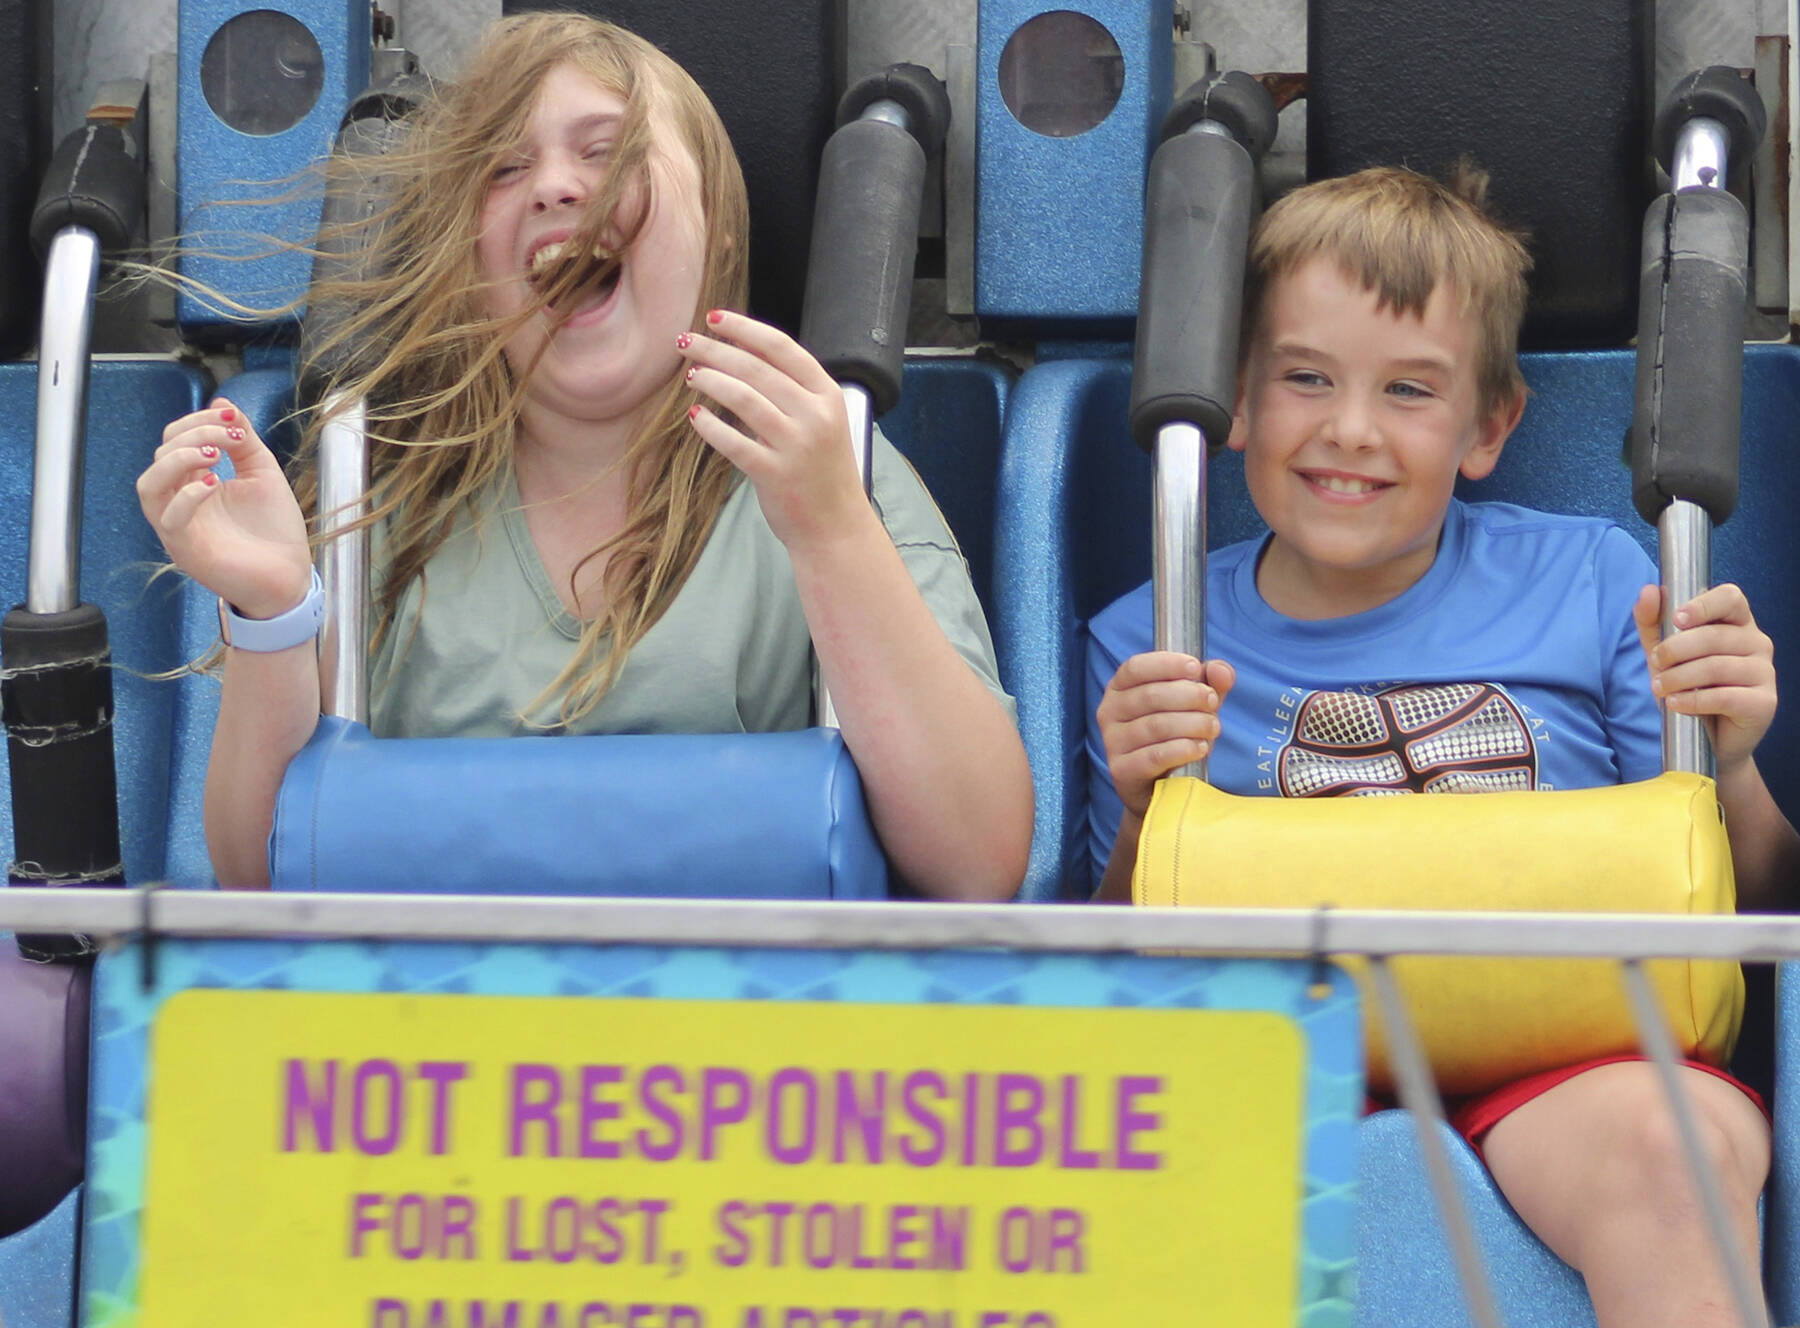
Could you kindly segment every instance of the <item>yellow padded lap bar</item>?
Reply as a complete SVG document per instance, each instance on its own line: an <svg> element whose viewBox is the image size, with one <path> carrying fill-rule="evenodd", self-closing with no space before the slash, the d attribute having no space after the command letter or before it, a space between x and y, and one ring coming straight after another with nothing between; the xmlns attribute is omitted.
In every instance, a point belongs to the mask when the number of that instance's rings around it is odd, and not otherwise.
<svg viewBox="0 0 1800 1328"><path fill-rule="evenodd" d="M1297 799L1232 796L1193 778L1166 778L1157 788L1144 826L1133 883L1134 902L1145 905L1563 912L1730 913L1736 905L1731 859L1712 779L1674 771L1641 783L1574 791ZM1610 961L1404 956L1392 964L1444 1095L1480 1093L1535 1072L1638 1048L1637 1036L1618 966ZM1678 1046L1691 1056L1721 1067L1729 1057L1743 1011L1743 980L1735 963L1670 960L1647 964ZM1369 1084L1379 1091L1391 1087L1385 1040L1376 1018L1365 1018Z"/></svg>

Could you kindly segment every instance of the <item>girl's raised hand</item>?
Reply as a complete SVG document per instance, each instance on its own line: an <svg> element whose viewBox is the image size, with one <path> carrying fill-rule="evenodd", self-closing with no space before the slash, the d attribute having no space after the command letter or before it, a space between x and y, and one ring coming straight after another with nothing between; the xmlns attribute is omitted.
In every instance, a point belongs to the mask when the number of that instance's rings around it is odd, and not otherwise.
<svg viewBox="0 0 1800 1328"><path fill-rule="evenodd" d="M1674 615L1675 632L1660 640L1661 588L1647 585L1634 606L1634 617L1649 666L1652 687L1661 702L1673 712L1709 716L1717 766L1722 777L1749 758L1774 719L1777 698L1772 640L1758 628L1744 592L1734 584L1723 584L1707 590L1677 609Z"/></svg>
<svg viewBox="0 0 1800 1328"><path fill-rule="evenodd" d="M207 408L178 419L167 427L152 462L136 482L141 507L174 563L185 573L228 601L244 616L271 618L301 603L310 584L311 560L304 517L278 462L241 413L229 402L218 398ZM236 475L223 481L215 470L222 455L230 457Z"/></svg>
<svg viewBox="0 0 1800 1328"><path fill-rule="evenodd" d="M848 420L839 386L811 354L779 329L734 312L715 310L707 313L707 334L684 333L676 344L688 362L687 379L695 390L733 417L729 420L702 403L690 412L699 435L749 477L772 530L788 549L825 540L871 510L861 488L850 440Z"/></svg>

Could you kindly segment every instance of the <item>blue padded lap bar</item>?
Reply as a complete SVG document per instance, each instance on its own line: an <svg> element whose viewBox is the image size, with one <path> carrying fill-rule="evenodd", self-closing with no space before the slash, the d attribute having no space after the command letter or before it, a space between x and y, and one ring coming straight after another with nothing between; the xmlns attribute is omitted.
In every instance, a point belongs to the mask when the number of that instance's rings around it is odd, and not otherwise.
<svg viewBox="0 0 1800 1328"><path fill-rule="evenodd" d="M328 153L344 110L370 79L371 18L368 0L181 0L179 15L177 226L188 237L180 261L181 274L257 309L276 307L303 297L312 263L304 252L277 252L269 239L309 245L317 231L322 195L321 182L302 173ZM179 297L178 320L192 339L243 339L244 328L184 291ZM217 206L239 200L258 200L258 206Z"/></svg>
<svg viewBox="0 0 1800 1328"><path fill-rule="evenodd" d="M1137 305L1146 166L1172 92L1172 26L1171 0L1072 0L1055 6L1034 0L984 0L979 9L977 123L976 313L988 326L1023 323L1068 335L1127 335ZM1089 127L1115 92L1116 103Z"/></svg>
<svg viewBox="0 0 1800 1328"><path fill-rule="evenodd" d="M884 898L886 862L868 821L857 771L835 729L752 735L641 735L496 739L375 739L361 726L328 717L286 772L271 842L271 873L275 888L348 891L716 898ZM496 805L496 790L507 790L505 806Z"/></svg>

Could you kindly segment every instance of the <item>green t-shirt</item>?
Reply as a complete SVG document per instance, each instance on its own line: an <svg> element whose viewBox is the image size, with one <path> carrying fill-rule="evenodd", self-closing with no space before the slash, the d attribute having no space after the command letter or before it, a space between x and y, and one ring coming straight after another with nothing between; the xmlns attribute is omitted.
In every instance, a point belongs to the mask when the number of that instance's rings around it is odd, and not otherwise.
<svg viewBox="0 0 1800 1328"><path fill-rule="evenodd" d="M555 695L525 714L567 663L579 637L579 622L563 608L531 540L511 477L492 491L475 515L465 516L407 591L371 667L371 728L382 737L506 736L554 729L561 697ZM804 728L811 722L813 664L809 637L787 553L765 521L751 484L741 481L729 496L690 576L665 613L633 648L616 682L595 707L568 728L571 733L656 733L769 732ZM1012 706L999 684L992 642L963 557L934 502L908 463L877 434L873 467L875 505L925 601L953 646L995 694Z"/></svg>

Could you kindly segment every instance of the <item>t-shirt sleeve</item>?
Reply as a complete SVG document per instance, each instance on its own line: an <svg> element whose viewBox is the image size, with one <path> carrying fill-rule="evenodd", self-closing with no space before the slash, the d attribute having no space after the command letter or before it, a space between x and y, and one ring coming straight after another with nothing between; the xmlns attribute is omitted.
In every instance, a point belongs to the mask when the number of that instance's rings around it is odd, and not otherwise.
<svg viewBox="0 0 1800 1328"><path fill-rule="evenodd" d="M1107 687L1124 659L1130 654L1119 627L1132 616L1142 595L1141 590L1120 600L1090 621L1085 656L1084 712L1087 767L1087 839L1090 893L1100 887L1122 816L1122 804L1113 785L1096 713Z"/></svg>
<svg viewBox="0 0 1800 1328"><path fill-rule="evenodd" d="M955 650L1016 720L1016 704L1000 682L994 647L986 617L974 589L966 559L932 497L911 464L877 431L875 438L873 466L873 500L884 525L928 608Z"/></svg>
<svg viewBox="0 0 1800 1328"><path fill-rule="evenodd" d="M1605 723L1622 783L1654 778L1662 771L1660 712L1649 684L1648 667L1631 610L1643 586L1659 581L1658 568L1641 548L1625 531L1613 526L1605 531L1595 551L1595 563L1600 641L1612 648L1605 675Z"/></svg>

